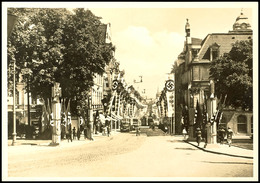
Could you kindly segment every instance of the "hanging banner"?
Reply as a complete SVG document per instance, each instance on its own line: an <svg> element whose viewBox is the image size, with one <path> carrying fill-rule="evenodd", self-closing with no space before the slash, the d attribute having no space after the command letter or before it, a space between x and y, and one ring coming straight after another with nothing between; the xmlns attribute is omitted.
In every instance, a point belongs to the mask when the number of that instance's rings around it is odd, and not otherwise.
<svg viewBox="0 0 260 183"><path fill-rule="evenodd" d="M166 81L165 86L168 92L170 92L174 91L174 81L171 79L170 79Z"/></svg>
<svg viewBox="0 0 260 183"><path fill-rule="evenodd" d="M118 81L117 80L113 80L112 85L112 89L115 90L118 88Z"/></svg>
<svg viewBox="0 0 260 183"><path fill-rule="evenodd" d="M174 108L175 98L174 93L175 95L174 88L175 90L174 76L175 75L172 74L168 75L168 79L165 84L166 92L167 107L168 115L166 116L171 117L172 117L174 113L175 109Z"/></svg>

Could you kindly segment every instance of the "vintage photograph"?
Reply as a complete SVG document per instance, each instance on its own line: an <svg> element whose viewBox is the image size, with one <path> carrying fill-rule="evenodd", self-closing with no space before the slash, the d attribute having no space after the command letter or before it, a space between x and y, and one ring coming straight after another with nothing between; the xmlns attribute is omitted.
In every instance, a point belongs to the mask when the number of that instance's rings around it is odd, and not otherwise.
<svg viewBox="0 0 260 183"><path fill-rule="evenodd" d="M216 181L258 181L258 109L258 2L85 2L67 2L2 2L2 177L3 181L45 180L58 181L118 181L195 181L199 180Z"/></svg>

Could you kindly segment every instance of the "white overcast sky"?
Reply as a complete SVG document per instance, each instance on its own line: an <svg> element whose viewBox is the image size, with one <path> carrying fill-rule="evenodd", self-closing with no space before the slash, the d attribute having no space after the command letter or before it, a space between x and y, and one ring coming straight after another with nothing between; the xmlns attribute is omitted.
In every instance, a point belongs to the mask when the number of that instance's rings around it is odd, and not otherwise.
<svg viewBox="0 0 260 183"><path fill-rule="evenodd" d="M191 28L191 37L204 39L210 33L227 33L232 27L236 19L240 14L242 7L244 14L248 17L252 27L257 27L254 19L258 13L257 4L248 2L233 2L227 3L221 2L215 3L197 2L193 3L191 2L181 3L167 2L163 3L155 2L145 2L141 3L131 2L98 2L94 2L90 3L80 2L71 3L67 2L55 3L38 3L31 2L26 4L16 2L11 5L30 7L45 7L88 8L97 16L102 17L101 21L104 23L111 23L112 42L116 47L115 57L120 63L120 69L125 71L125 79L128 84L133 84L133 80L140 80L139 76L143 76L143 83L134 84L135 88L139 90L140 94L145 88L145 94L149 97L154 98L157 90L162 91L167 75L171 70L173 64L179 54L183 49L185 37L185 28L186 20L188 17Z"/></svg>

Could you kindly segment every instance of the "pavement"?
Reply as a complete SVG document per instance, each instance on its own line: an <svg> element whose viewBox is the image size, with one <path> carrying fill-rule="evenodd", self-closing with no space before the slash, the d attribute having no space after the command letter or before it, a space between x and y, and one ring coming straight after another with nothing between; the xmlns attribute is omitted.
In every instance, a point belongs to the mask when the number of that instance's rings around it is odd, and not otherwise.
<svg viewBox="0 0 260 183"><path fill-rule="evenodd" d="M52 147L58 146L61 147L70 147L75 145L79 145L87 143L92 143L101 139L102 138L107 138L107 135L105 136L100 133L96 134L93 134L93 137L94 141L88 140L90 139L85 139L83 134L81 134L81 136L80 140L76 139L71 142L70 140L69 143L67 139L61 140L60 144L52 144L52 140L43 140L33 139L17 138L15 146L12 146L12 139L8 139L8 146L11 147L29 146L30 147L47 147L45 146ZM111 134L111 136L115 135L120 132L116 131L112 131ZM17 149L16 147L15 149Z"/></svg>
<svg viewBox="0 0 260 183"><path fill-rule="evenodd" d="M205 143L203 142L200 143L199 147L195 141L193 141L183 140L184 139L180 136L172 136L175 138L179 140L180 138L184 142L189 144L201 150L209 153L213 153L221 155L222 155L245 158L249 159L253 159L254 151L252 150L246 149L231 145L231 147L230 147L226 144L207 144L206 148L204 148ZM46 147L46 146L50 147L56 145L52 145L51 140L35 140L17 139L16 144L15 146L12 146L12 140L8 140L8 146L11 147L29 145L29 147ZM103 138L107 138L107 136L105 136L100 133L99 134L95 134L93 135L94 141L90 141L89 139L84 139L84 136L81 136L80 140L73 140L73 142L69 142L66 140L61 140L61 142L58 147L70 147L76 145L81 145L87 143L92 143L96 141L100 140ZM117 131L112 131L111 136L115 135L121 132ZM16 149L18 150L20 148L10 148L12 149ZM26 149L30 150L30 148Z"/></svg>
<svg viewBox="0 0 260 183"><path fill-rule="evenodd" d="M228 144L218 144L220 143L214 144L207 144L206 148L205 146L204 148L205 142L201 142L199 146L198 146L197 142L193 141L182 140L185 142L197 148L206 152L222 155L230 156L235 157L245 158L249 159L253 159L254 152L253 151L253 150L246 149L232 145L231 146L230 148Z"/></svg>

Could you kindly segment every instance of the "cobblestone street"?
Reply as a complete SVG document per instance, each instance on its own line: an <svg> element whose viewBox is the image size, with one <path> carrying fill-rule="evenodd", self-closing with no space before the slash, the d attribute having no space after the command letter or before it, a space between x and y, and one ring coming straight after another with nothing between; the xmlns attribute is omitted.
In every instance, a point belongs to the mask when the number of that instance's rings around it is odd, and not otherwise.
<svg viewBox="0 0 260 183"><path fill-rule="evenodd" d="M11 148L20 148L20 152L8 151L8 176L11 177L99 177L189 177L253 177L253 159L247 159L213 154L202 151L193 146L182 141L181 137L165 136L161 136L147 137L146 135L136 136L132 133L119 133L110 137L103 136L97 137L94 142L86 141L76 144L78 142L72 142L71 146L51 147L40 147L43 149L36 151L27 151L22 149L32 149L37 147L24 145L19 147L8 147Z"/></svg>

